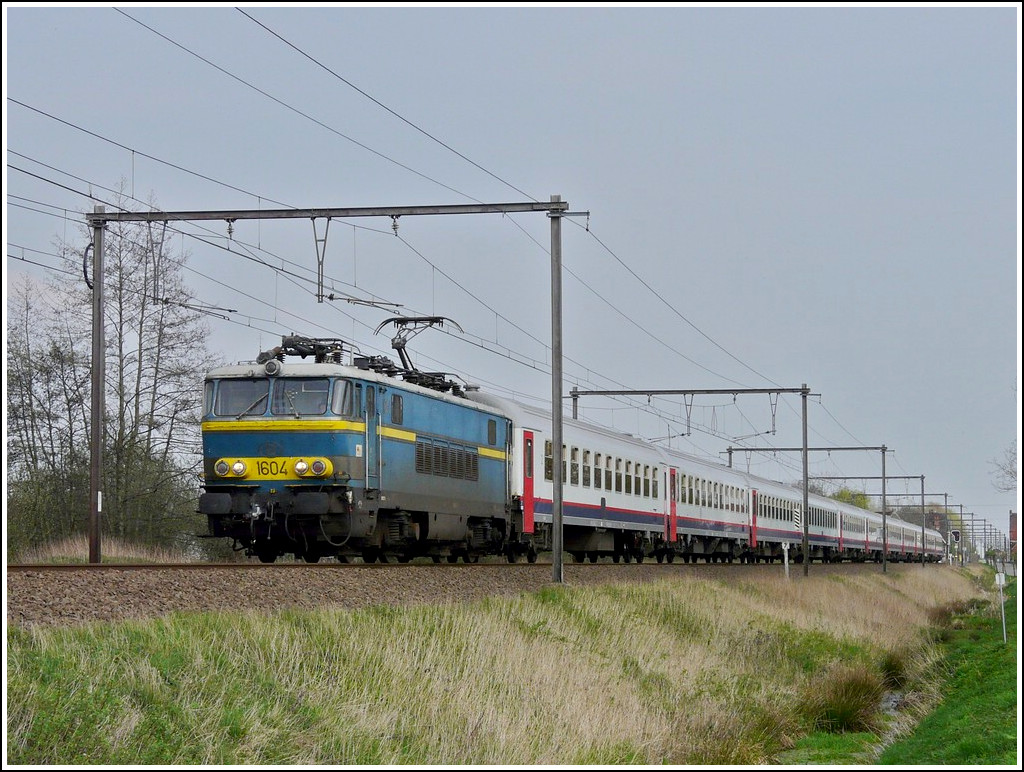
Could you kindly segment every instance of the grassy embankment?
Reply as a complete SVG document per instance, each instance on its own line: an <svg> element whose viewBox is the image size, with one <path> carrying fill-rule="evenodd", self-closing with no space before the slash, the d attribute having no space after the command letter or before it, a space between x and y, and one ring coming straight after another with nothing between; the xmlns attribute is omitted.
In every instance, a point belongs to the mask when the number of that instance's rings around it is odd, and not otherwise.
<svg viewBox="0 0 1024 772"><path fill-rule="evenodd" d="M817 763L797 740L823 737L822 728L846 730L854 743L835 748L832 763L872 763L883 738L904 731L939 701L941 650L928 626L937 612L987 595L975 577L948 567L903 566L862 576L757 579L736 586L702 578L604 587L551 587L539 593L458 605L262 614L180 614L158 620L62 629L8 630L8 763L28 764L761 764L781 761ZM886 690L895 686L904 692L905 710L895 719L878 710Z"/></svg>

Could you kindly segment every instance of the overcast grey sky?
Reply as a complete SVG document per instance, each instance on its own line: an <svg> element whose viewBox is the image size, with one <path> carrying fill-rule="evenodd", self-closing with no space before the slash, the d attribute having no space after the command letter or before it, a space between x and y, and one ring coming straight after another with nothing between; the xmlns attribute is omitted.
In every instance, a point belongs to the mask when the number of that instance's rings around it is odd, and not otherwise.
<svg viewBox="0 0 1024 772"><path fill-rule="evenodd" d="M993 464L1020 434L1020 5L956 7L356 7L5 7L5 286L21 274L42 278L56 236L68 237L115 188L167 211L521 202L560 195L579 216L563 224L565 390L810 387L810 446L888 446L887 475L894 504L919 502L920 482L1005 531L1020 498L993 488ZM325 246L329 291L399 303L401 314L447 316L463 328L421 332L409 343L416 364L534 402L550 400L550 225L544 213L401 218L396 235L386 219L332 221ZM351 339L363 352L390 354L391 328L373 331L397 310L315 301L316 240L309 220L236 221L229 252L225 223L186 225L176 243L192 255L186 278L198 302L236 310L227 321L210 316L210 347L228 361L249 359L291 333ZM582 399L583 417L645 438L672 436L671 446L724 462L727 447L800 445L800 397L783 396L774 414L767 396L703 396L688 409L684 399ZM811 475L881 475L880 452L811 453ZM734 464L774 479L797 480L800 454L735 453ZM259 266L239 255L244 246L302 279ZM850 480L853 487L877 493L880 482Z"/></svg>

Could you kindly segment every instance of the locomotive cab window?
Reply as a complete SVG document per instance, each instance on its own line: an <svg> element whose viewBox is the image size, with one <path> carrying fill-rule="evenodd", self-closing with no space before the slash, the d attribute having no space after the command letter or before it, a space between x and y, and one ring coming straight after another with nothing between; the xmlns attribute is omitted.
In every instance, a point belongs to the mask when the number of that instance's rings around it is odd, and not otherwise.
<svg viewBox="0 0 1024 772"><path fill-rule="evenodd" d="M497 430L496 421L493 419L489 419L487 423L487 441L490 446L496 446L497 442Z"/></svg>
<svg viewBox="0 0 1024 772"><path fill-rule="evenodd" d="M349 416L353 415L353 391L351 382L340 380L335 383L332 402L332 410L335 414Z"/></svg>
<svg viewBox="0 0 1024 772"><path fill-rule="evenodd" d="M395 425L401 425L404 421L403 397L398 394L393 394L391 402L391 422Z"/></svg>
<svg viewBox="0 0 1024 772"><path fill-rule="evenodd" d="M203 414L205 415L211 413L213 408L214 384L212 381L206 381L204 385Z"/></svg>

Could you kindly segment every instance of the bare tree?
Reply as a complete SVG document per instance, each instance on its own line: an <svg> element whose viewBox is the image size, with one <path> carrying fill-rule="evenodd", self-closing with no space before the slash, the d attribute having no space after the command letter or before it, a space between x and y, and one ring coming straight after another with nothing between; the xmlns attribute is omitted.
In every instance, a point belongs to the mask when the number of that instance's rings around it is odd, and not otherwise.
<svg viewBox="0 0 1024 772"><path fill-rule="evenodd" d="M999 459L993 459L991 462L994 468L994 487L998 490L1007 492L1017 490L1017 447L1015 439L1009 447L1005 449L1003 457Z"/></svg>

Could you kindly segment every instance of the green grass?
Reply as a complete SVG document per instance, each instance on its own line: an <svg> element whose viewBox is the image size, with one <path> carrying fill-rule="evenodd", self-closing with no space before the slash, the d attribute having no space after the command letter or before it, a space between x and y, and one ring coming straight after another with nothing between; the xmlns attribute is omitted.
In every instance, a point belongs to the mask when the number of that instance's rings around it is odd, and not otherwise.
<svg viewBox="0 0 1024 772"><path fill-rule="evenodd" d="M979 613L976 609L965 615L952 614L948 622L949 635L943 645L946 686L941 704L920 723L913 735L888 747L879 758L879 764L922 765L975 765L1018 764L1020 760L1017 727L1017 620L1016 607L1017 585L1015 580L1004 589L1007 642L1003 642L1002 619L997 605L990 613Z"/></svg>

